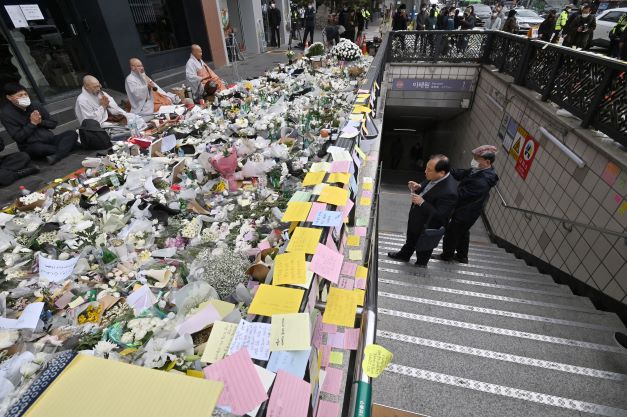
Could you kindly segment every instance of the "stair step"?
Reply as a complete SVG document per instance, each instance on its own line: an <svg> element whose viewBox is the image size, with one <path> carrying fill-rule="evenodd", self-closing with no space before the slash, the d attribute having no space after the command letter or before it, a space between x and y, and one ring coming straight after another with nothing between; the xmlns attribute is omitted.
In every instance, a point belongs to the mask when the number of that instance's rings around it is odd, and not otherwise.
<svg viewBox="0 0 627 417"><path fill-rule="evenodd" d="M469 249L469 260L480 260L486 262L491 261L494 263L498 261L505 264L519 264L526 265L523 260L517 258L512 254L505 252L491 252L475 250L472 248ZM386 241L379 239L378 244L379 248L383 248L388 251L395 251L400 250L404 243L404 241ZM442 246L440 245L434 249L434 253L438 254L442 252Z"/></svg>
<svg viewBox="0 0 627 417"><path fill-rule="evenodd" d="M461 378L451 375L439 374L418 368L393 364L389 365L387 370L375 380L373 390L373 402L380 403L426 416L469 417L467 416L496 417L527 417L531 416L554 417L572 417L576 415L584 416L579 411L614 417L627 415L623 410L612 408L597 404L574 401L510 389L506 386L499 386Z"/></svg>
<svg viewBox="0 0 627 417"><path fill-rule="evenodd" d="M476 311L469 306L458 304L443 304L434 303L424 298L383 291L379 291L378 307L417 314L438 317L449 320L466 321L481 325L500 327L526 332L544 334L555 337L581 340L586 342L612 345L616 343L614 339L614 332L621 329L617 326L613 327L569 320L557 319L536 314L524 315L504 310L493 309Z"/></svg>
<svg viewBox="0 0 627 417"><path fill-rule="evenodd" d="M514 255L507 252L503 249L497 247L489 246L482 246L475 244L470 244L469 249L470 253L480 253L489 255L493 255L514 256ZM379 234L378 237L378 241L387 244L404 244L406 240L404 236L398 237L391 237L383 236ZM441 247L442 243L441 241L438 247Z"/></svg>
<svg viewBox="0 0 627 417"><path fill-rule="evenodd" d="M571 294L558 294L550 293L542 294L535 292L531 293L532 290L516 290L499 288L481 287L454 282L435 279L428 277L411 277L411 279L395 276L390 277L384 272L379 274L379 284L386 283L397 287L397 292L401 291L409 295L422 295L428 293L447 293L457 295L468 295L473 297L507 301L524 304L550 307L578 311L596 311L589 299Z"/></svg>
<svg viewBox="0 0 627 417"><path fill-rule="evenodd" d="M538 359L568 364L611 372L627 374L627 350L615 344L594 343L570 338L561 338L537 332L525 332L504 327L483 325L464 320L450 320L434 315L418 314L380 307L378 311L378 323L377 330L391 332L456 344Z"/></svg>
<svg viewBox="0 0 627 417"><path fill-rule="evenodd" d="M627 387L627 375L623 374L606 372L592 368L574 367L564 362L552 362L485 349L475 351L475 347L458 344L453 345L436 340L423 338L414 338L410 344L404 336L392 332L392 338L378 336L377 341L395 354L393 360L395 364L407 366L417 366L426 370L536 392L619 408L627 409L627 396L623 395Z"/></svg>

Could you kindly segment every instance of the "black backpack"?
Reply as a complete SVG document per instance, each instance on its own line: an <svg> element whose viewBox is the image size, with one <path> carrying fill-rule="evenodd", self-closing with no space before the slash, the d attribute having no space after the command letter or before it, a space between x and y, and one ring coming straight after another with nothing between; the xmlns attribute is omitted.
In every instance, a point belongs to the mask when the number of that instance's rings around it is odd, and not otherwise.
<svg viewBox="0 0 627 417"><path fill-rule="evenodd" d="M84 119L79 129L80 140L82 145L87 149L94 150L104 150L112 147L111 139L109 135L100 125L96 120L90 119Z"/></svg>

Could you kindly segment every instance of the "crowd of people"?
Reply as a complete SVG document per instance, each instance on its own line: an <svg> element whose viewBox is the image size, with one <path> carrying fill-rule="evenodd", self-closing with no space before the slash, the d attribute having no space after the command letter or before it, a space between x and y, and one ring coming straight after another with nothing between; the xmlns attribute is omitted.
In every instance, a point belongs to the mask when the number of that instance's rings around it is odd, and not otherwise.
<svg viewBox="0 0 627 417"><path fill-rule="evenodd" d="M117 131L125 139L134 133L131 126L150 120L161 107L180 103L182 98L174 94L166 92L146 74L142 62L137 58L130 58L129 63L130 71L125 81L128 105L124 108L119 105L111 95L104 91L99 80L90 74L83 78L82 90L75 101L75 116L81 128L54 133L58 123L41 103L31 101L27 88L16 82L7 83L3 87L0 109L0 120L10 138L17 144L18 152L0 157L0 186L6 186L21 178L37 173L41 170L32 160L43 160L49 165L54 165L78 149L104 149L111 145L110 139ZM211 100L216 93L225 89L225 84L202 59L202 48L198 45L192 45L191 54L186 65L186 81L188 96L182 100L190 101ZM104 133L106 140L97 141L93 139ZM0 138L0 153L5 149L4 141Z"/></svg>

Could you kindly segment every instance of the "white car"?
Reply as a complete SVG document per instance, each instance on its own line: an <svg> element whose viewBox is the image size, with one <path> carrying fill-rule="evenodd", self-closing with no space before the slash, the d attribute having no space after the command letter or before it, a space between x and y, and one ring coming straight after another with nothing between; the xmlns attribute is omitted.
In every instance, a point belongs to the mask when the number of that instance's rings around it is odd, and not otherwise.
<svg viewBox="0 0 627 417"><path fill-rule="evenodd" d="M530 28L537 28L545 20L534 11L529 9L522 9L516 8L516 17L519 27L518 34L527 34Z"/></svg>
<svg viewBox="0 0 627 417"><path fill-rule="evenodd" d="M615 8L606 10L596 17L596 28L593 34L592 44L596 46L609 47L609 32L616 24L621 17L627 13L627 8Z"/></svg>

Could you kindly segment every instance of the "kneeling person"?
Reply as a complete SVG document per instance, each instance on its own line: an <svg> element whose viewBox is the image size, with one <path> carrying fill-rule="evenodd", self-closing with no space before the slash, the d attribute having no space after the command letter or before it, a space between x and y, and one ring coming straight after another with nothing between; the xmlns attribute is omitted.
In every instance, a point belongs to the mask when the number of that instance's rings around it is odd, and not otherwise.
<svg viewBox="0 0 627 417"><path fill-rule="evenodd" d="M9 83L4 86L4 95L6 100L0 108L0 120L5 127L10 137L17 143L19 150L26 153L33 158L45 158L51 165L66 157L77 145L78 136L75 130L66 131L55 135L52 131L57 125L57 121L53 119L41 103L32 103L25 88L18 83Z"/></svg>

